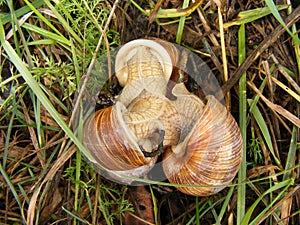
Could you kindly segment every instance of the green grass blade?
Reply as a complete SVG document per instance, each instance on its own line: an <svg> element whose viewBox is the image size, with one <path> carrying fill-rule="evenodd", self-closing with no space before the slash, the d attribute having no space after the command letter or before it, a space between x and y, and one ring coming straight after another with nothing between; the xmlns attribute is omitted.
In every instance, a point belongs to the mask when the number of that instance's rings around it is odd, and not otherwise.
<svg viewBox="0 0 300 225"><path fill-rule="evenodd" d="M238 15L236 20L229 22L224 24L224 28L227 28L236 25L240 25L252 22L270 14L271 14L271 12L270 8L266 7L262 8L258 8L240 12ZM283 10L288 8L288 5L279 5L275 8L277 8L277 10Z"/></svg>
<svg viewBox="0 0 300 225"><path fill-rule="evenodd" d="M260 129L268 147L268 148L272 155L276 163L279 167L282 167L280 161L275 154L275 152L273 146L271 137L269 132L268 127L259 109L256 105L253 105L252 115L253 115ZM248 99L249 106L250 105L251 105L253 101L254 100Z"/></svg>
<svg viewBox="0 0 300 225"><path fill-rule="evenodd" d="M176 43L179 44L181 43L182 36L185 23L186 17L187 16L183 16L181 17L180 18L177 32L176 39ZM188 7L189 4L189 0L184 0L183 5L182 9L183 7L183 9Z"/></svg>
<svg viewBox="0 0 300 225"><path fill-rule="evenodd" d="M258 224L258 222L267 212L279 199L283 198L287 190L290 186L291 185L286 185L288 186L284 186L282 191L279 193L277 195L272 201L268 203L264 209L253 219L249 225L253 225ZM276 214L276 211L272 213L273 217L275 218L278 225L283 225L283 221L279 222L280 218L278 214ZM271 197L273 193L270 193Z"/></svg>
<svg viewBox="0 0 300 225"><path fill-rule="evenodd" d="M289 179L291 174L291 170L290 170L294 165L296 157L297 144L298 130L296 126L293 126L292 134L291 138L290 145L288 153L285 167L285 171L287 171L283 176L283 180L285 180Z"/></svg>
<svg viewBox="0 0 300 225"><path fill-rule="evenodd" d="M247 126L246 117L247 113L246 86L246 73L244 73L239 81L239 124L243 142L243 155L240 169L238 173L238 183L240 184L237 189L238 196L237 201L237 224L239 224L244 216L245 212L246 186L244 183L246 179L246 170L247 166L246 157L246 142L247 144L246 135ZM245 26L246 25L242 24L239 29L238 34L238 55L239 65L242 64L246 57L246 49L245 42L246 44L245 33Z"/></svg>
<svg viewBox="0 0 300 225"><path fill-rule="evenodd" d="M157 200L154 193L151 185L149 185L149 187L151 195L153 206L154 220L155 218L155 224L159 224L159 215L158 211L159 211L157 203Z"/></svg>
<svg viewBox="0 0 300 225"><path fill-rule="evenodd" d="M102 197L104 196L101 196L105 193L100 193L98 197L99 207L98 207L103 216L105 221L107 225L111 225L111 223L109 217L109 213L106 206L105 207L105 202L104 204Z"/></svg>
<svg viewBox="0 0 300 225"><path fill-rule="evenodd" d="M13 126L13 122L15 118L15 112L13 109L10 119L8 127L6 136L4 152L2 158L3 156L2 160L3 159L2 163L4 170L6 167L6 165L8 153L9 143L10 142L11 134Z"/></svg>
<svg viewBox="0 0 300 225"><path fill-rule="evenodd" d="M217 221L218 219L218 215L217 215L215 207L217 204L216 205L217 202L213 205L211 201L211 200L208 201L210 208L211 206L211 213L212 213L215 220ZM200 220L199 223L196 225L200 225Z"/></svg>
<svg viewBox="0 0 300 225"><path fill-rule="evenodd" d="M196 225L200 225L200 218L199 213L200 215L199 203L199 199L197 195L195 200L196 202L195 201L196 207L196 218L195 216L196 221Z"/></svg>
<svg viewBox="0 0 300 225"><path fill-rule="evenodd" d="M79 213L80 208L79 203L80 185L81 170L82 160L82 156L80 152L81 151L76 151L76 163L75 161L76 166L75 179L76 179L75 186L75 191L74 210ZM80 131L82 131L83 127L83 123L82 114L80 114L79 124L78 129ZM79 140L82 140L82 132L79 132ZM74 224L76 224L76 218L74 221Z"/></svg>
<svg viewBox="0 0 300 225"><path fill-rule="evenodd" d="M258 198L249 208L243 219L240 224L243 225L249 225L251 217L256 207L264 197L265 196L278 190L279 189L283 188L281 195L279 193L278 197L282 196L287 188L292 184L293 184L294 180L293 179L289 179L281 182L271 187L266 191L258 197ZM265 208L263 212L258 215L255 219L251 221L251 224L255 224L256 221L260 219L263 214L267 210L272 206L277 198L275 198L275 200L270 203L268 207Z"/></svg>
<svg viewBox="0 0 300 225"><path fill-rule="evenodd" d="M231 186L227 194L221 209L217 219L215 223L217 225L221 225L221 222L224 215L230 204L230 200L234 192L235 186Z"/></svg>
<svg viewBox="0 0 300 225"><path fill-rule="evenodd" d="M27 43L23 32L20 26L20 24L15 13L13 2L12 0L7 0L12 19L12 27L14 39L14 43L17 51L19 56L21 56L21 51L19 47L19 39L21 39L21 43L23 44L23 49L25 50L27 62L30 68L33 65L32 62L32 60L31 53L27 45ZM18 30L18 36L16 32L16 31Z"/></svg>
<svg viewBox="0 0 300 225"><path fill-rule="evenodd" d="M289 34L298 45L300 44L300 40L297 35L293 34L287 27L279 13L276 6L273 1L274 0L265 0L266 3L273 15L276 19Z"/></svg>
<svg viewBox="0 0 300 225"><path fill-rule="evenodd" d="M156 15L156 19L163 18L175 18L179 17L186 16L186 17L190 15L202 4L203 0L199 0L201 1L194 2L188 7L190 8L182 9L174 9L176 8L168 9L160 9L158 10ZM132 0L130 1L142 12L146 15L149 16L151 12L150 10L144 10L139 6Z"/></svg>
<svg viewBox="0 0 300 225"><path fill-rule="evenodd" d="M9 188L13 195L18 205L20 210L21 210L21 215L24 215L22 211L23 206L22 205L21 201L17 192L13 184L10 179L5 170L2 166L2 164L0 164L0 171L4 179L9 187ZM25 221L25 218L22 219Z"/></svg>
<svg viewBox="0 0 300 225"><path fill-rule="evenodd" d="M150 11L146 12L143 8L138 5L134 0L130 0L131 4L132 4L141 12L145 15L148 16L150 15Z"/></svg>
<svg viewBox="0 0 300 225"><path fill-rule="evenodd" d="M64 45L70 46L70 41L63 36L55 34L52 32L36 26L32 24L26 23L25 23L21 26L24 28L31 31L41 35L41 36L45 37L49 39L55 40L55 41Z"/></svg>
<svg viewBox="0 0 300 225"><path fill-rule="evenodd" d="M249 124L251 118L250 116L253 112L254 106L255 108L260 98L260 96L259 95L255 95L254 99L250 102L249 113L247 116L247 124ZM263 90L267 82L267 77L265 77L261 84L259 88L260 91L263 92Z"/></svg>
<svg viewBox="0 0 300 225"><path fill-rule="evenodd" d="M39 147L40 148L44 147L43 135L42 128L41 114L40 103L38 99L37 100L35 96L31 91L30 94L32 99L34 114L35 121L37 134L38 141Z"/></svg>
<svg viewBox="0 0 300 225"><path fill-rule="evenodd" d="M83 40L78 36L76 32L79 32L79 30L75 32L71 27L69 24L62 16L57 10L50 2L49 0L44 0L45 4L48 6L52 13L54 13L54 14L58 20L63 26L66 31L66 32L70 33L73 38L74 36L74 38L79 44L83 44ZM56 6L61 7L63 7L60 1L55 0ZM65 10L64 9L64 13L68 15L70 14Z"/></svg>
<svg viewBox="0 0 300 225"><path fill-rule="evenodd" d="M88 222L81 218L77 215L68 210L64 207L61 208L64 210L64 211L75 219L76 219L82 223L85 224L90 224Z"/></svg>
<svg viewBox="0 0 300 225"><path fill-rule="evenodd" d="M29 7L39 18L40 19L46 24L48 24L46 25L50 27L48 28L51 28L55 33L63 38L65 37L53 26L51 22L40 13L33 4L31 4L28 0L24 0L25 2Z"/></svg>
<svg viewBox="0 0 300 225"><path fill-rule="evenodd" d="M54 100L56 104L64 110L64 112L68 113L69 111L66 105L65 106L61 100L56 97L58 96L56 96L45 87L44 85L40 84L41 89L45 91L44 92L52 98L52 100Z"/></svg>
<svg viewBox="0 0 300 225"><path fill-rule="evenodd" d="M26 43L29 45L27 46L31 46L46 45L51 45L56 43L57 42L51 39L44 39L42 40L33 41Z"/></svg>
<svg viewBox="0 0 300 225"><path fill-rule="evenodd" d="M31 11L31 10L29 6L25 6L15 11L16 16L18 17L22 16ZM6 13L1 13L0 16L1 23L4 24L11 22L12 22L11 18L12 18L10 13L4 14ZM37 0L32 3L32 6L36 8L42 6L44 4L44 0Z"/></svg>

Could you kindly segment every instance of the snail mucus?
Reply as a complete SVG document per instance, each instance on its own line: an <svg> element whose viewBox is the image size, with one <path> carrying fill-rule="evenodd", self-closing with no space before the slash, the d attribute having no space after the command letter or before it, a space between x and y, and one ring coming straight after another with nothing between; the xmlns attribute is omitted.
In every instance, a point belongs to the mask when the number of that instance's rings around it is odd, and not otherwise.
<svg viewBox="0 0 300 225"><path fill-rule="evenodd" d="M204 102L186 89L184 83L176 83L169 88L170 77L174 71L174 66L179 59L178 49L174 45L159 39L139 39L130 42L121 47L117 54L115 63L116 77L123 88L117 100L115 105L97 111L87 119L84 128L83 143L102 169L106 171L113 180L129 184L132 180L127 177L137 178L146 176L156 163L159 155L162 155L162 167L165 174L170 183L181 184L175 188L184 193L197 196L205 196L213 194L221 190L233 180L240 166L242 155L242 141L239 129L233 117L219 101L213 96L206 96L208 101ZM170 93L173 97L169 99Z"/></svg>

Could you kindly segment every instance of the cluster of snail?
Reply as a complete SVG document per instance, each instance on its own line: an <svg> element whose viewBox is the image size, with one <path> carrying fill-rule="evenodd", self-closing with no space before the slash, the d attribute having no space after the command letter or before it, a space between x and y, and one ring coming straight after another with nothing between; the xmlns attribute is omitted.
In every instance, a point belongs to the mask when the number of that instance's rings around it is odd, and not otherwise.
<svg viewBox="0 0 300 225"><path fill-rule="evenodd" d="M177 184L176 188L184 193L197 196L205 196L213 194L219 191L232 181L240 166L242 155L242 142L239 129L233 117L219 101L214 96L207 96L205 102L187 90L184 83L176 83L170 87L169 83L175 61L180 60L175 46L167 42L157 39L139 39L125 44L118 52L116 58L116 76L123 89L117 100L115 105L97 111L87 119L84 128L83 143L100 166L114 179L123 183L130 181L130 177L145 177L153 167L161 154L163 172L170 183Z"/></svg>

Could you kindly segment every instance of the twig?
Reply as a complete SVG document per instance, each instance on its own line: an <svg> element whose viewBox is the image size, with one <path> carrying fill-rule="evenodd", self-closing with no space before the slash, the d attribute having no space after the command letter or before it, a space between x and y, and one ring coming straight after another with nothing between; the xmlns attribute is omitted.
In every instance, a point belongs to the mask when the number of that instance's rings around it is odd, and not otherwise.
<svg viewBox="0 0 300 225"><path fill-rule="evenodd" d="M151 12L149 16L149 23L151 23L155 20L156 16L157 13L161 6L163 2L163 0L158 0L156 4Z"/></svg>

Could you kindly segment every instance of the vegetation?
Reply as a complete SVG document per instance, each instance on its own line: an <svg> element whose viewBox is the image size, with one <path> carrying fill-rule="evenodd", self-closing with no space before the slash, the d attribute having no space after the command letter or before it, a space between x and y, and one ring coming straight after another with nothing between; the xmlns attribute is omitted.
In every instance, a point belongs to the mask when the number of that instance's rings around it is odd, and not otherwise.
<svg viewBox="0 0 300 225"><path fill-rule="evenodd" d="M300 55L299 27L300 7L297 3L286 1L275 4L272 0L258 1L188 1L170 1L48 0L1 0L0 27L1 54L0 67L0 224L283 224L300 224L300 205L299 178L300 174L299 129L300 125L299 112L300 91L299 87ZM90 158L80 140L80 133L85 115L79 110L83 107L77 99L84 92L83 77L98 75L103 79L104 91L89 97L101 107L109 106L120 89L112 76L107 83L110 67L104 68L101 60L110 59L113 49L129 41L142 37L156 37L184 46L199 55L213 71L225 95L226 104L240 125L244 144L244 155L242 165L238 175L231 186L212 196L206 197L193 197L180 193L169 182L153 182L145 187L133 187L122 185L103 179L85 157ZM188 79L187 84L197 94L199 90ZM79 121L76 130L71 128L73 120Z"/></svg>

